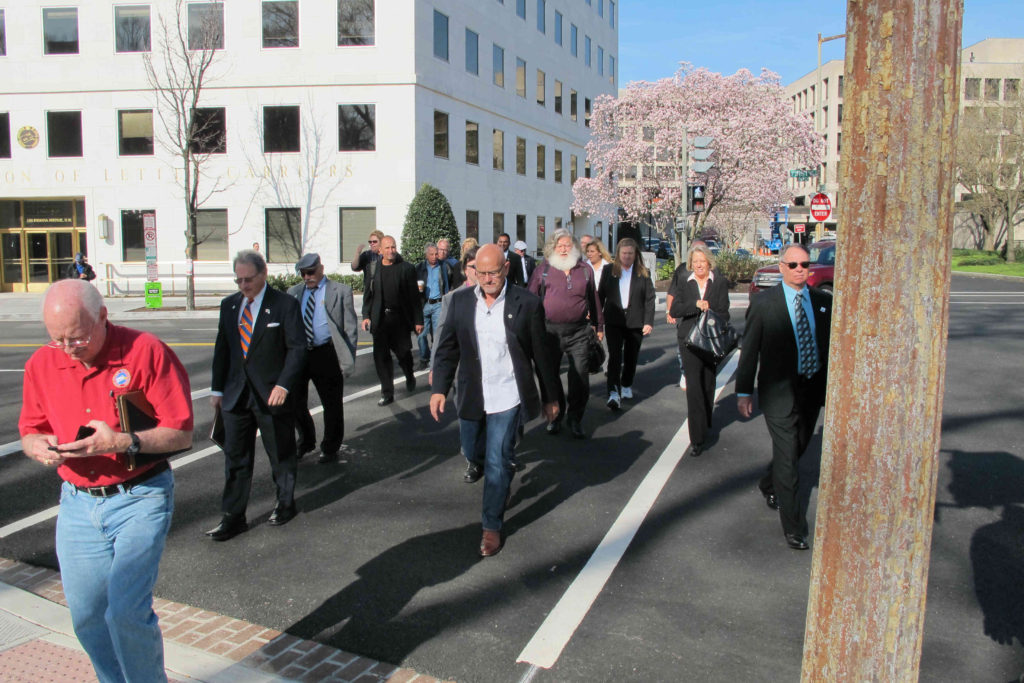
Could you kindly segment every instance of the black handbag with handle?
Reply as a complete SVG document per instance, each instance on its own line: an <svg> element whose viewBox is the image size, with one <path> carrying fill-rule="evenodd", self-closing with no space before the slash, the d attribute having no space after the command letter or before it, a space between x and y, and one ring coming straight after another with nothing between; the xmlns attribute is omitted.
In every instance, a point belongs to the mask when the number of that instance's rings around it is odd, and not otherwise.
<svg viewBox="0 0 1024 683"><path fill-rule="evenodd" d="M708 365L716 365L738 346L739 336L730 323L710 309L706 309L700 316L685 340L686 347Z"/></svg>
<svg viewBox="0 0 1024 683"><path fill-rule="evenodd" d="M587 355L587 368L590 374L597 374L602 370L606 357L606 353L602 342L598 338L596 332L592 326L588 324Z"/></svg>

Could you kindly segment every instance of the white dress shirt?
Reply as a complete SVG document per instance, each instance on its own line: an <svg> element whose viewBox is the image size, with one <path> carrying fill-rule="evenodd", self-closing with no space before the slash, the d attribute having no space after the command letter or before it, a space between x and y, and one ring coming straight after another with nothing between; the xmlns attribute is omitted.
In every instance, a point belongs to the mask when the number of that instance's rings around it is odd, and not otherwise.
<svg viewBox="0 0 1024 683"><path fill-rule="evenodd" d="M488 307L479 284L474 290L476 295L475 326L481 369L482 390L485 413L491 414L503 412L521 404L512 361L509 351L505 323L503 317L505 313L505 295L510 285L507 280L493 304Z"/></svg>

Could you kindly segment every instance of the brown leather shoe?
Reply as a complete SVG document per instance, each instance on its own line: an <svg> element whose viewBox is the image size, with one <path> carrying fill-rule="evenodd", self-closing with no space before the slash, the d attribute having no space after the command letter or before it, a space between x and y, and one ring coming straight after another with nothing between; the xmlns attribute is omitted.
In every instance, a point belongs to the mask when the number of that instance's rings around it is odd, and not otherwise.
<svg viewBox="0 0 1024 683"><path fill-rule="evenodd" d="M479 549L479 556L484 557L493 556L499 552L502 546L500 531L488 530L484 529Z"/></svg>

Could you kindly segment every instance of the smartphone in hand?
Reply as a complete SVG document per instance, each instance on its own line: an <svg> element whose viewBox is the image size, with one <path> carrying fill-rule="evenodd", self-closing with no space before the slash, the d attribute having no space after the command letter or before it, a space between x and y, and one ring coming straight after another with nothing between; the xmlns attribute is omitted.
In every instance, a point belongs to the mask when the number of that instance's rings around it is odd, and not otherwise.
<svg viewBox="0 0 1024 683"><path fill-rule="evenodd" d="M77 441L88 437L94 434L96 429L85 425L79 427L74 440ZM59 450L58 446L52 445L47 448L52 451L57 451Z"/></svg>

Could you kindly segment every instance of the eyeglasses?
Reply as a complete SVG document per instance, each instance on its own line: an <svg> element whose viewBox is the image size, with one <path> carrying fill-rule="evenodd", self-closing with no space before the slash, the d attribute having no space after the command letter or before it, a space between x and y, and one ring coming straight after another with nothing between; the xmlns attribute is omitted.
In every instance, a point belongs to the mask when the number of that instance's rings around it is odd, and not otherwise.
<svg viewBox="0 0 1024 683"><path fill-rule="evenodd" d="M256 276L235 278L234 281L237 285L248 284L254 282L261 276L257 275Z"/></svg>
<svg viewBox="0 0 1024 683"><path fill-rule="evenodd" d="M375 239L368 240L370 244L375 244L379 243L379 240Z"/></svg>
<svg viewBox="0 0 1024 683"><path fill-rule="evenodd" d="M503 274L503 269L499 269L494 271L482 271L474 267L479 277L487 277L489 278L494 277L498 277Z"/></svg>
<svg viewBox="0 0 1024 683"><path fill-rule="evenodd" d="M46 346L57 349L63 349L67 347L74 349L82 348L88 346L91 341L91 337L81 338L58 340L52 340L47 343Z"/></svg>
<svg viewBox="0 0 1024 683"><path fill-rule="evenodd" d="M315 275L317 270L316 268L311 268L313 269L301 269L299 273L303 276L311 276Z"/></svg>
<svg viewBox="0 0 1024 683"><path fill-rule="evenodd" d="M808 269L811 264L809 261L802 261L798 262L781 262L792 270L797 268L798 266L804 269Z"/></svg>

